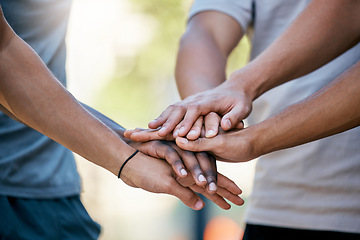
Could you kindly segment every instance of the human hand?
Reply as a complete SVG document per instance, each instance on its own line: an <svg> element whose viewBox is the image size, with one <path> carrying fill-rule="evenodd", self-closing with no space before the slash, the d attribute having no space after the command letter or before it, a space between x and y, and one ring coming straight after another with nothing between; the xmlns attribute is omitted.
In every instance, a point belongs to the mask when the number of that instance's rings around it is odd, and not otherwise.
<svg viewBox="0 0 360 240"><path fill-rule="evenodd" d="M218 114L214 112L210 112L204 117L200 115L191 128L189 132L186 136L189 140L194 140L200 137L200 136L210 138L216 136L222 129L220 128L221 118ZM147 129L137 128L133 130L126 130L124 134L125 137L134 141L139 142L145 142L153 140L161 140L174 141L176 137L179 137L178 133L182 123L181 121L175 128L174 131L164 136L159 136L160 127L156 129ZM234 129L240 129L244 128L244 124L241 120Z"/></svg>
<svg viewBox="0 0 360 240"><path fill-rule="evenodd" d="M197 139L192 141L186 138L180 137L176 138L176 144L182 149L195 152L202 151L210 152L218 160L229 162L241 162L248 161L257 157L261 154L257 146L260 144L257 144L261 139L255 137L254 129L253 127L249 127L244 129L235 131L231 131L227 132L222 131L216 136L212 138L207 138L201 137Z"/></svg>
<svg viewBox="0 0 360 240"><path fill-rule="evenodd" d="M141 143L133 142L128 144L139 150L145 154L153 157L161 159L165 159L172 167L174 171L180 178L184 178L188 175L188 171L190 172L196 184L201 187L206 187L207 192L210 194L214 194L217 190L217 174L216 163L214 157L210 155L203 152L194 153L180 149L174 142L160 141L148 141L150 142Z"/></svg>
<svg viewBox="0 0 360 240"><path fill-rule="evenodd" d="M140 152L132 158L124 167L120 177L126 184L132 187L144 189L144 190L155 193L164 193L172 195L180 199L187 206L195 210L199 210L205 206L205 204L197 194L189 188L181 185L176 179L177 179L176 175L169 165L165 161L145 155Z"/></svg>
<svg viewBox="0 0 360 240"><path fill-rule="evenodd" d="M213 89L196 94L189 97L184 100L174 104L165 109L157 119L149 123L149 128L154 129L161 127L158 133L160 137L166 136L174 130L181 121L178 133L177 131L178 136L186 136L189 132L191 128L200 116L204 116L211 112L217 113L222 116L220 124L221 128L226 131L234 128L251 113L253 97L245 93L247 92L237 86L232 82L227 81Z"/></svg>
<svg viewBox="0 0 360 240"><path fill-rule="evenodd" d="M222 174L218 173L218 188L216 194L209 194L204 187L200 187L195 184L193 178L189 177L181 179L177 179L182 186L187 186L195 192L199 193L203 195L223 209L229 209L232 207L224 200L226 199L235 204L239 206L244 204L244 200L237 195L242 193L241 189L231 180Z"/></svg>
<svg viewBox="0 0 360 240"><path fill-rule="evenodd" d="M191 140L195 140L201 137L211 138L215 136L220 132L224 131L221 127L221 116L214 112L210 112L205 116L200 116L195 122L186 136L187 139ZM179 130L184 122L180 122L175 128L173 132L173 137L175 138L179 137ZM235 127L234 125L234 129L240 129L244 128L244 124L241 120Z"/></svg>
<svg viewBox="0 0 360 240"><path fill-rule="evenodd" d="M123 133L126 138L136 142L146 142L154 140L159 140L174 141L175 139L172 133L167 134L169 135L163 136L159 136L158 133L160 129L161 128L153 129L149 129L151 128L146 129L140 128L135 128L137 129L127 130Z"/></svg>
<svg viewBox="0 0 360 240"><path fill-rule="evenodd" d="M166 162L162 160L147 156L139 152L139 153L132 158L125 166L120 177L124 182L130 186L137 188L141 188L147 191L157 193L166 193L177 197L186 205L195 210L199 210L204 207L204 203L201 199L195 192L198 192L203 194L216 204L225 209L229 209L230 205L224 200L224 197L237 205L243 205L243 200L237 195L241 194L241 190L230 180L220 175L219 176L220 186L218 190L219 192L212 195L207 193L206 189L196 185L194 181L190 176L180 179Z"/></svg>

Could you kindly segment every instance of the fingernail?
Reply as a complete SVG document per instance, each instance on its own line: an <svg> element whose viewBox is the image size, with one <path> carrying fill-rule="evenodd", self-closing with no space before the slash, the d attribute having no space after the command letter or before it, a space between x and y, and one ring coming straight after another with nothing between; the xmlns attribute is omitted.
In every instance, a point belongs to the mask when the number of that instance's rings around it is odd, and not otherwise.
<svg viewBox="0 0 360 240"><path fill-rule="evenodd" d="M203 202L200 200L199 199L195 205L195 209L201 209L203 206Z"/></svg>
<svg viewBox="0 0 360 240"><path fill-rule="evenodd" d="M187 171L185 169L181 169L180 172L182 176L186 176L187 175Z"/></svg>
<svg viewBox="0 0 360 240"><path fill-rule="evenodd" d="M211 137L215 135L215 132L212 130L208 130L206 133L206 137Z"/></svg>
<svg viewBox="0 0 360 240"><path fill-rule="evenodd" d="M189 133L189 135L195 135L196 133L196 131L195 130L191 130Z"/></svg>
<svg viewBox="0 0 360 240"><path fill-rule="evenodd" d="M182 126L179 130L180 133L184 134L185 128L183 127Z"/></svg>
<svg viewBox="0 0 360 240"><path fill-rule="evenodd" d="M176 129L174 133L174 136L178 136L179 129Z"/></svg>
<svg viewBox="0 0 360 240"><path fill-rule="evenodd" d="M212 181L209 185L209 190L212 191L216 191L217 189L216 184L213 182Z"/></svg>
<svg viewBox="0 0 360 240"><path fill-rule="evenodd" d="M231 121L228 119L226 119L226 125L229 127L227 128L231 128Z"/></svg>
<svg viewBox="0 0 360 240"><path fill-rule="evenodd" d="M186 144L188 143L188 140L185 138L181 138L180 141L181 143Z"/></svg>
<svg viewBox="0 0 360 240"><path fill-rule="evenodd" d="M198 178L199 181L202 182L206 182L206 179L201 173Z"/></svg>
<svg viewBox="0 0 360 240"><path fill-rule="evenodd" d="M166 131L166 127L162 126L159 131L159 132L163 132Z"/></svg>

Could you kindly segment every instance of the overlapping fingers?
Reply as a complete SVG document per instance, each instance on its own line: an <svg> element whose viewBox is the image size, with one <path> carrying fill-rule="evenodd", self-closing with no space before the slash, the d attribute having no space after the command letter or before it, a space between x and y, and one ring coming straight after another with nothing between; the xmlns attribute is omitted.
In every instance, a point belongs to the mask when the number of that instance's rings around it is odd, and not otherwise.
<svg viewBox="0 0 360 240"><path fill-rule="evenodd" d="M156 158L165 159L169 164L177 175L182 178L187 176L188 173L185 166L184 165L180 155L178 153L173 147L169 146L169 143L161 141L150 141L152 142L145 143L138 146L137 149L138 149L146 154Z"/></svg>
<svg viewBox="0 0 360 240"><path fill-rule="evenodd" d="M191 208L195 210L199 210L205 206L205 204L201 199L194 191L193 189L180 185L175 179L170 179L166 185L164 186L162 191L165 193L173 195L180 199L184 204Z"/></svg>
<svg viewBox="0 0 360 240"><path fill-rule="evenodd" d="M207 184L206 189L209 194L215 194L217 190L217 171L216 162L215 158L211 155L205 152L200 152L195 154L197 158L201 168L204 171L207 182Z"/></svg>
<svg viewBox="0 0 360 240"><path fill-rule="evenodd" d="M133 130L127 130L124 132L124 136L127 138L137 142L145 142L155 140L163 140L172 141L175 139L174 138L171 133L165 136L159 136L159 133L160 127L156 129L147 129L137 128Z"/></svg>
<svg viewBox="0 0 360 240"><path fill-rule="evenodd" d="M218 114L214 112L211 112L205 116L204 120L205 136L206 138L210 138L215 137L218 133L219 125L220 127L221 118Z"/></svg>
<svg viewBox="0 0 360 240"><path fill-rule="evenodd" d="M186 112L186 108L183 107L175 104L170 106L156 119L149 123L149 128L155 129L159 127L161 127L158 133L161 137L169 135L182 120Z"/></svg>

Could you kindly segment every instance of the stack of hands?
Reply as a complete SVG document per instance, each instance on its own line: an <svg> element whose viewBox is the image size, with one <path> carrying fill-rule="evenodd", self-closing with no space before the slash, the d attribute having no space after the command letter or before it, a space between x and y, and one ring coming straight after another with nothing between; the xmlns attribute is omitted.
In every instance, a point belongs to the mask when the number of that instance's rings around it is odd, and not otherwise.
<svg viewBox="0 0 360 240"><path fill-rule="evenodd" d="M227 151L229 146L227 137L234 137L237 132L243 131L244 125L241 118L234 118L234 114L231 112L223 117L214 112L205 113L196 108L192 108L192 103L203 97L202 94L197 94L184 100L168 107L158 118L150 123L148 129L143 129L139 128L132 130L126 130L123 135L129 139L128 144L141 152L154 158L165 159L172 168L175 179L179 183L175 183L172 178L169 188L159 190L176 196L186 204L196 210L201 209L204 205L201 199L194 197L194 192L201 193L219 206L224 209L229 209L230 205L224 200L226 199L237 205L241 205L245 202L238 196L241 192L240 188L231 180L217 172L216 159L224 161L231 161L237 154L233 151ZM129 179L148 179L150 172L145 172L143 178L133 177L123 178L124 182L134 187L140 186L144 189L143 184L132 183ZM193 192L184 195L184 189L179 188L179 184L183 187L189 187ZM124 175L131 173L130 166ZM153 179L148 183L154 184ZM164 181L164 179L159 179L159 181ZM194 205L195 198L197 202Z"/></svg>

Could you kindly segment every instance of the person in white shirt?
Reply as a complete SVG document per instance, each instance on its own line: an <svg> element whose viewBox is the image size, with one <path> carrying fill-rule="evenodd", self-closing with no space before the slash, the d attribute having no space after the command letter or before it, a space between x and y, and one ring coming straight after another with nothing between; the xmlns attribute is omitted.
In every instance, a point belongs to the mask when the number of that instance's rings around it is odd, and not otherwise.
<svg viewBox="0 0 360 240"><path fill-rule="evenodd" d="M237 162L246 161L261 156L257 162L254 186L247 210L245 239L289 239L319 236L325 239L358 239L360 232L360 143L360 114L357 110L360 103L358 94L359 86L360 30L359 1L274 1L196 0L192 8L187 30L181 41L176 70L176 78L181 95L186 99L169 107L154 121L148 125L152 128L162 127L158 132L127 132L127 136L134 140L157 139L172 134L181 148L192 151L209 151L216 155L218 160ZM227 58L245 33L249 34L252 44L251 61L245 68L235 71L226 82L225 70ZM223 130L243 127L240 121L247 117L251 126L241 130L217 135L219 123ZM203 124L207 138L198 138Z"/></svg>

